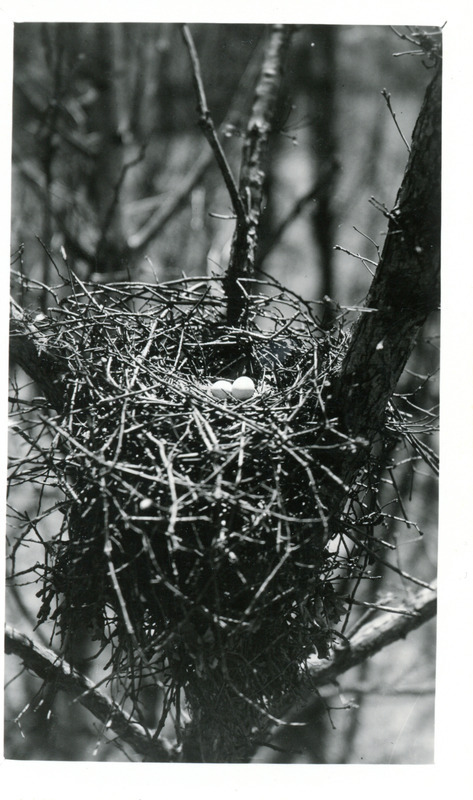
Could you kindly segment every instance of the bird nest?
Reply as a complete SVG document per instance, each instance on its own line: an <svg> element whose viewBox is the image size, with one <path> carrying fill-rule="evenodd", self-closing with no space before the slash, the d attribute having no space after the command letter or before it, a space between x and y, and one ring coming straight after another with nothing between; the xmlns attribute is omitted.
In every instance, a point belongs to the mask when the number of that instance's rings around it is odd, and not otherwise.
<svg viewBox="0 0 473 800"><path fill-rule="evenodd" d="M327 546L334 533L320 486L327 483L327 469L319 458L330 425L321 399L345 349L342 331L326 333L317 322L316 306L303 302L273 282L247 284L245 324L238 328L225 325L226 299L220 280L181 279L167 284L80 285L35 324L58 365L57 374L63 390L63 407L40 415L43 435L36 440L46 471L63 490L61 531L47 545L48 557L42 573L40 621L52 618L63 636L87 627L104 647L110 646L112 676L132 697L156 675L164 688L164 711L179 705L182 688L194 717L213 731L211 749L222 751L222 738L244 754L294 687L303 663L316 650L325 658L344 605L335 587L348 563L337 548ZM231 382L243 375L251 379L249 397L233 397ZM229 381L228 391L215 396L211 387L219 378ZM347 448L347 437L339 437L340 450Z"/></svg>

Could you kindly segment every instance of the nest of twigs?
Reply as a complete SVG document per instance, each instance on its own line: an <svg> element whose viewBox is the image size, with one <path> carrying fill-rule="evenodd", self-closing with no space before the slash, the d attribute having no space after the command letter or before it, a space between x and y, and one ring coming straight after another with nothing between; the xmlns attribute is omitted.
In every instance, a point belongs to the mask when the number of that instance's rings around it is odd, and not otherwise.
<svg viewBox="0 0 473 800"><path fill-rule="evenodd" d="M251 283L243 327L226 327L226 299L219 280L185 279L162 285L124 284L88 287L81 285L38 323L49 351L55 355L64 392L63 407L41 418L51 438L48 467L65 493L63 529L48 547L48 565L42 579L40 621L53 617L63 636L86 626L103 645L111 645L112 676L133 696L155 675L164 687L164 710L179 705L182 688L200 732L200 744L208 760L227 749L243 760L294 685L302 664L315 649L325 657L344 604L333 588L345 565L341 553L325 545L332 534L320 486L328 479L318 455L330 424L320 399L337 366L344 344L342 334L326 333L317 322L316 309L275 285ZM256 392L247 399L214 396L210 388L217 378L232 381L242 374L252 378Z"/></svg>

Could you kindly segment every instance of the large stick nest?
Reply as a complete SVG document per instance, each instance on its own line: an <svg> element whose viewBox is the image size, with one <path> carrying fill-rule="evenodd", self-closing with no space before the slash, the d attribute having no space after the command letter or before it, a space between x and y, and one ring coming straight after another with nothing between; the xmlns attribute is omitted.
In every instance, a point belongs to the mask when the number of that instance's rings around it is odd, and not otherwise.
<svg viewBox="0 0 473 800"><path fill-rule="evenodd" d="M40 619L54 618L63 636L86 626L104 646L111 645L113 678L138 688L156 674L164 684L169 705L178 701L181 686L195 715L205 712L210 728L223 730L233 750L253 731L261 730L278 704L293 689L302 664L315 649L325 657L344 604L334 588L349 560L328 544L335 531L324 500L327 483L338 481L324 463L329 430L331 450L353 445L325 415L323 398L344 349L342 332L328 334L318 325L315 308L273 284L248 283L245 323L240 329L225 325L226 300L219 280L185 279L162 285L124 284L88 287L76 282L75 291L35 323L49 352L54 353L64 391L64 408L41 414L42 436L35 439L49 470L65 494L62 529L48 549L48 565L44 567ZM253 378L257 392L246 400L213 397L210 387L217 378L234 379L244 374Z"/></svg>

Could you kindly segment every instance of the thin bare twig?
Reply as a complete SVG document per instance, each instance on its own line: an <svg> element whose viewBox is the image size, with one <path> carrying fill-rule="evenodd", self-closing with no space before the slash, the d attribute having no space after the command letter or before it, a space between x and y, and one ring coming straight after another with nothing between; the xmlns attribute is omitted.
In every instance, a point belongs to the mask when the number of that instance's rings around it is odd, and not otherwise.
<svg viewBox="0 0 473 800"><path fill-rule="evenodd" d="M389 111L395 124L398 131L409 153L411 152L411 148L404 135L399 125L394 111L391 104L391 97L390 93L388 93L386 89L382 89L381 93L386 102Z"/></svg>
<svg viewBox="0 0 473 800"><path fill-rule="evenodd" d="M219 140L207 103L204 87L202 79L199 60L193 39L188 26L184 24L181 29L184 40L188 50L192 67L193 80L198 103L198 108L200 116L199 123L214 153L231 199L232 205L239 224L246 227L247 219L245 209L229 164Z"/></svg>

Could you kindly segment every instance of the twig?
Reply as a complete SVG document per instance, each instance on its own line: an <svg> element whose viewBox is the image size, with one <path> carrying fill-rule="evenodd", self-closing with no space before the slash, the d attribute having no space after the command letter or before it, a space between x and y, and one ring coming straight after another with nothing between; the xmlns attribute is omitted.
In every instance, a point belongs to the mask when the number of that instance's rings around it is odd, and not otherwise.
<svg viewBox="0 0 473 800"><path fill-rule="evenodd" d="M403 141L406 146L409 153L412 151L409 144L404 136L400 127L397 120L396 115L392 107L391 102L391 96L384 87L381 93L386 102L389 111L395 124L398 131Z"/></svg>
<svg viewBox="0 0 473 800"><path fill-rule="evenodd" d="M142 726L123 712L115 702L108 698L97 689L92 681L70 666L67 661L59 657L51 650L35 643L28 637L9 625L5 627L5 653L19 656L26 668L48 682L53 682L56 687L65 691L115 733L124 742L132 747L134 751L149 760L160 762L176 761L177 755L173 746L164 738L152 739Z"/></svg>
<svg viewBox="0 0 473 800"><path fill-rule="evenodd" d="M367 265L370 264L376 268L377 266L377 262L367 258L358 253L354 253L354 252L345 248L340 245L335 245L333 249L337 251L343 252L361 261L371 276L374 277L374 271Z"/></svg>
<svg viewBox="0 0 473 800"><path fill-rule="evenodd" d="M382 559L376 551L368 546L365 542L361 542L361 547L367 552L375 557L377 563L381 564L391 570L398 574L403 578L415 584L428 589L430 588L429 584L399 568L387 561Z"/></svg>
<svg viewBox="0 0 473 800"><path fill-rule="evenodd" d="M350 640L349 645L336 650L332 660L322 662L316 658L309 660L308 665L312 686L322 686L337 680L338 676L376 654L385 647L403 638L411 631L417 628L435 616L437 607L437 595L435 589L422 589L416 594L413 603L405 605L405 612L409 616L386 612L371 620L358 631Z"/></svg>
<svg viewBox="0 0 473 800"><path fill-rule="evenodd" d="M345 597L341 596L342 598L351 605L356 605L361 606L372 609L384 611L389 613L398 614L406 616L416 616L417 612L400 607L393 607L376 603L369 602L356 600L352 597L346 596Z"/></svg>
<svg viewBox="0 0 473 800"><path fill-rule="evenodd" d="M182 34L190 56L193 74L193 80L198 102L198 108L200 116L199 123L214 153L231 199L233 208L239 224L246 227L247 218L244 206L231 170L221 145L208 107L200 69L200 65L193 39L188 26L184 24L182 28Z"/></svg>
<svg viewBox="0 0 473 800"><path fill-rule="evenodd" d="M380 249L378 245L374 239L373 239L367 234L359 229L355 226L353 226L353 229L362 236L373 244L377 252L378 258L378 262L381 255Z"/></svg>
<svg viewBox="0 0 473 800"><path fill-rule="evenodd" d="M160 205L134 234L130 235L127 241L127 247L136 256L148 245L150 241L158 235L173 217L187 202L192 191L199 182L214 160L214 155L212 151L206 149L198 158L190 169L182 179L179 185ZM236 110L242 102L242 97L255 82L259 56L260 45L258 45L241 78L227 114L219 129L220 134L228 133L230 120L234 119Z"/></svg>

